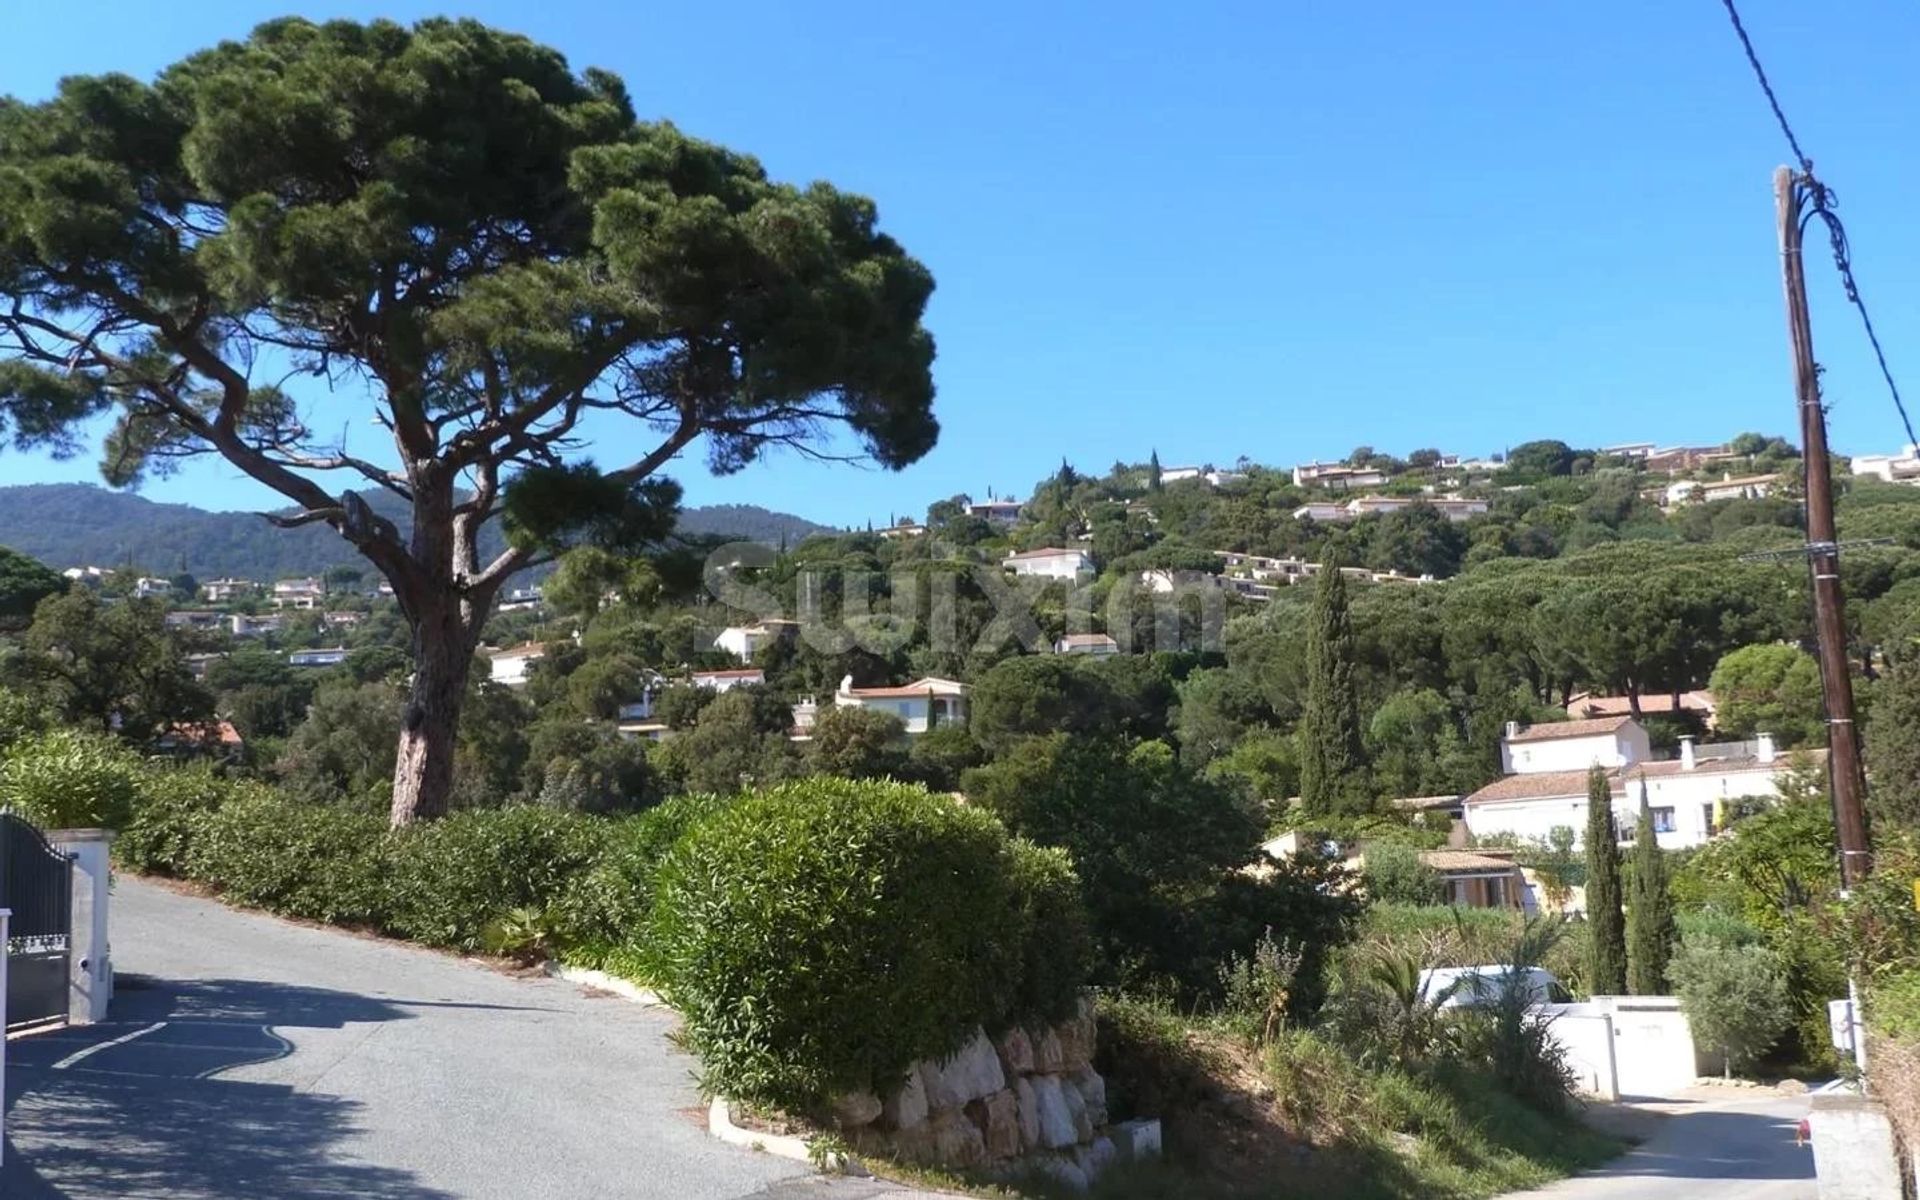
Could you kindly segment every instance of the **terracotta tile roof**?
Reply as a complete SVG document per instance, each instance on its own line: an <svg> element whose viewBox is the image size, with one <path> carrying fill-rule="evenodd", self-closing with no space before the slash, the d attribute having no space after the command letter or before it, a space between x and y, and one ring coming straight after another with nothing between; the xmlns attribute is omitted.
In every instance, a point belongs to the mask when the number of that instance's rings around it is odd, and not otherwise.
<svg viewBox="0 0 1920 1200"><path fill-rule="evenodd" d="M1430 796L1398 798L1391 800L1392 807L1402 811L1414 811L1441 810L1459 806L1464 798L1459 794L1447 794Z"/></svg>
<svg viewBox="0 0 1920 1200"><path fill-rule="evenodd" d="M1724 479L1717 481L1704 481L1700 484L1704 489L1711 490L1773 483L1781 479L1781 475L1776 473Z"/></svg>
<svg viewBox="0 0 1920 1200"><path fill-rule="evenodd" d="M857 687L848 689L840 694L858 698L915 698L938 694L963 694L966 690L964 684L935 677L926 677L908 684L896 687Z"/></svg>
<svg viewBox="0 0 1920 1200"><path fill-rule="evenodd" d="M1067 555L1078 555L1085 556L1085 551L1067 548L1048 547L1032 550L1012 553L1008 555L1008 560L1048 557Z"/></svg>
<svg viewBox="0 0 1920 1200"><path fill-rule="evenodd" d="M1423 864L1441 873L1475 871L1508 872L1514 870L1514 863L1508 859L1460 850L1437 850L1422 852L1419 857Z"/></svg>
<svg viewBox="0 0 1920 1200"><path fill-rule="evenodd" d="M1573 770L1510 775L1494 781L1467 796L1464 803L1470 805L1489 802L1560 797L1584 798L1587 794L1589 770Z"/></svg>
<svg viewBox="0 0 1920 1200"><path fill-rule="evenodd" d="M693 678L764 678L764 669L756 668L733 668L729 669L697 670L691 673Z"/></svg>
<svg viewBox="0 0 1920 1200"><path fill-rule="evenodd" d="M1510 744L1595 736L1616 731L1631 720L1631 716L1609 716L1594 719L1544 723L1531 726L1505 739Z"/></svg>
<svg viewBox="0 0 1920 1200"><path fill-rule="evenodd" d="M546 655L546 648L543 643L529 642L511 647L487 652L491 658L540 657Z"/></svg>
<svg viewBox="0 0 1920 1200"><path fill-rule="evenodd" d="M1075 646L1118 645L1110 635L1102 633L1092 633L1090 634L1067 634L1061 640L1065 645Z"/></svg>
<svg viewBox="0 0 1920 1200"><path fill-rule="evenodd" d="M1609 716L1631 715L1629 698L1624 696L1577 695L1568 703L1567 710L1575 718L1587 719ZM1682 692L1680 699L1680 711L1711 713L1717 708L1717 702L1712 693L1702 690ZM1640 702L1642 714L1666 714L1674 711L1672 695L1642 695Z"/></svg>

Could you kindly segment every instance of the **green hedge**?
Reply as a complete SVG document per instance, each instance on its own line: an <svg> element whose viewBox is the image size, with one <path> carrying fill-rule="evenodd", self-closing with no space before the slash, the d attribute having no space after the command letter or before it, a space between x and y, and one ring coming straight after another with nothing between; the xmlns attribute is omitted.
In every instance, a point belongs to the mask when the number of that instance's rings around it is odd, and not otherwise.
<svg viewBox="0 0 1920 1200"><path fill-rule="evenodd" d="M742 1099L805 1109L841 1091L891 1084L915 1060L952 1051L976 1025L1014 1019L1022 1002L1058 1009L1077 987L1086 931L1070 869L1056 856L1016 846L995 817L914 786L815 778L760 792L700 821L677 843L662 867L649 926L649 950L669 998L684 1016L688 1040L703 1060L708 1087Z"/></svg>
<svg viewBox="0 0 1920 1200"><path fill-rule="evenodd" d="M228 899L286 915L339 924L382 925L388 911L387 867L389 860L385 822L377 816L342 807L301 804L245 794L197 817L185 854L187 876L213 885Z"/></svg>
<svg viewBox="0 0 1920 1200"><path fill-rule="evenodd" d="M229 802L243 798L267 801L279 799L278 794L264 784L228 779L204 763L178 767L149 769L140 779L130 819L121 826L112 850L120 865L135 872L187 877L190 846L196 841L210 814Z"/></svg>
<svg viewBox="0 0 1920 1200"><path fill-rule="evenodd" d="M472 950L479 948L485 926L504 911L520 908L548 910L573 879L594 867L606 841L606 821L539 807L526 806L462 812L391 834L389 897L385 928L422 943Z"/></svg>
<svg viewBox="0 0 1920 1200"><path fill-rule="evenodd" d="M475 949L511 920L533 949L646 976L679 1005L712 1087L745 1099L804 1107L851 1087L885 1086L916 1059L950 1052L976 1025L1061 1017L1070 1011L1086 977L1093 946L1077 875L1066 853L1012 839L994 816L915 786L815 778L746 797L686 796L634 817L614 820L531 806L469 811L394 832L378 816L346 806L298 803L261 784L228 780L205 768L143 768L116 853L122 866L203 882L231 901L291 916L374 929L434 945Z"/></svg>
<svg viewBox="0 0 1920 1200"><path fill-rule="evenodd" d="M550 907L553 935L567 950L568 960L599 969L617 964L628 974L652 975L644 965L644 948L635 944L636 933L647 921L659 866L670 849L694 824L732 805L737 797L706 794L676 796L639 815L609 823L599 860L571 879Z"/></svg>
<svg viewBox="0 0 1920 1200"><path fill-rule="evenodd" d="M142 761L114 739L70 729L55 729L16 740L0 759L0 807L12 807L42 828L121 828L130 818L144 768Z"/></svg>

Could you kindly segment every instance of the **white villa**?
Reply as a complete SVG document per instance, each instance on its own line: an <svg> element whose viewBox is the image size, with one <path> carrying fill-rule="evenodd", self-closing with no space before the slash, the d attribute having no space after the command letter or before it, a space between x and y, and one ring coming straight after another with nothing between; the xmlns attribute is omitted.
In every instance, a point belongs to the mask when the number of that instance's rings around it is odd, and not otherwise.
<svg viewBox="0 0 1920 1200"><path fill-rule="evenodd" d="M1618 716L1521 727L1511 724L1502 743L1502 762L1509 774L1466 797L1463 804L1467 831L1477 836L1505 834L1526 840L1546 839L1556 826L1573 829L1577 843L1585 828L1590 768L1598 765L1606 771L1617 830L1623 840L1632 838L1643 797L1650 807L1660 845L1669 850L1703 845L1722 824L1733 801L1772 798L1777 794L1776 783L1791 767L1777 751L1772 735L1763 734L1753 741L1696 746L1692 738L1683 738L1677 759L1653 759L1646 730L1632 717Z"/></svg>
<svg viewBox="0 0 1920 1200"><path fill-rule="evenodd" d="M1381 486L1387 482L1387 474L1375 468L1355 468L1343 463L1323 464L1316 462L1295 466L1292 473L1294 484L1300 487L1317 486L1335 490L1349 490L1357 488Z"/></svg>
<svg viewBox="0 0 1920 1200"><path fill-rule="evenodd" d="M288 665L298 667L331 667L344 663L349 654L345 647L331 647L296 650L288 653Z"/></svg>
<svg viewBox="0 0 1920 1200"><path fill-rule="evenodd" d="M726 627L713 641L713 647L726 651L742 662L749 662L765 646L780 638L787 631L797 627L797 622L781 619L769 619L752 625Z"/></svg>
<svg viewBox="0 0 1920 1200"><path fill-rule="evenodd" d="M691 685L723 693L737 686L756 686L765 684L765 672L758 667L737 669L698 670L691 672L690 679Z"/></svg>
<svg viewBox="0 0 1920 1200"><path fill-rule="evenodd" d="M1084 633L1080 634L1068 634L1056 640L1053 647L1056 654L1104 657L1117 654L1121 651L1115 639L1105 633Z"/></svg>
<svg viewBox="0 0 1920 1200"><path fill-rule="evenodd" d="M1724 473L1722 479L1715 481L1683 481L1670 484L1666 490L1667 503L1669 507L1691 500L1708 502L1737 499L1764 499L1780 486L1782 477L1779 473L1739 477Z"/></svg>
<svg viewBox="0 0 1920 1200"><path fill-rule="evenodd" d="M1856 476L1872 476L1888 483L1920 485L1920 444L1911 444L1897 455L1864 455L1852 457L1849 470Z"/></svg>
<svg viewBox="0 0 1920 1200"><path fill-rule="evenodd" d="M488 652L491 682L510 687L519 687L527 683L530 667L546 655L544 644L529 642L512 647Z"/></svg>
<svg viewBox="0 0 1920 1200"><path fill-rule="evenodd" d="M1210 466L1179 466L1163 468L1160 478L1164 485L1192 479L1201 479L1210 487L1217 488L1244 481L1247 477L1244 473L1220 470Z"/></svg>
<svg viewBox="0 0 1920 1200"><path fill-rule="evenodd" d="M172 587L171 582L163 578L142 576L134 581L133 595L137 598L151 598L165 596L171 593Z"/></svg>
<svg viewBox="0 0 1920 1200"><path fill-rule="evenodd" d="M920 734L944 725L965 723L967 719L967 685L936 677L926 677L898 687L854 687L852 675L844 676L834 697L836 707L857 707L894 715L904 723L908 734ZM796 711L796 726L802 724Z"/></svg>
<svg viewBox="0 0 1920 1200"><path fill-rule="evenodd" d="M307 610L317 607L326 595L323 583L319 578L307 577L277 581L272 588L272 603L277 607L291 607L296 609Z"/></svg>
<svg viewBox="0 0 1920 1200"><path fill-rule="evenodd" d="M231 635L237 638L252 637L281 632L283 621L279 615L250 615L242 613L232 615L227 619Z"/></svg>
<svg viewBox="0 0 1920 1200"><path fill-rule="evenodd" d="M1324 522L1344 522L1370 515L1384 515L1401 511L1421 503L1428 504L1449 520L1458 523L1489 512L1489 501L1455 496L1420 496L1390 497L1377 495L1358 497L1343 503L1319 502L1303 505L1292 513L1296 519L1310 518Z"/></svg>
<svg viewBox="0 0 1920 1200"><path fill-rule="evenodd" d="M1017 575L1076 581L1081 575L1093 573L1093 562L1084 550L1050 547L1009 554L1004 563L1006 568Z"/></svg>
<svg viewBox="0 0 1920 1200"><path fill-rule="evenodd" d="M237 578L221 578L203 584L201 588L202 595L209 603L226 603L251 594L258 590L258 586L254 581Z"/></svg>

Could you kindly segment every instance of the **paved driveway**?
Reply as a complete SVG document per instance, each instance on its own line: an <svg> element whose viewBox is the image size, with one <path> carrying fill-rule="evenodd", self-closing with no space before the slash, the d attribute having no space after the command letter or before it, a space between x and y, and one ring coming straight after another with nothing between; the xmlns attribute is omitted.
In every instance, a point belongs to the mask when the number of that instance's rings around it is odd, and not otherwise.
<svg viewBox="0 0 1920 1200"><path fill-rule="evenodd" d="M1668 1114L1650 1126L1650 1136L1632 1151L1597 1170L1536 1190L1511 1196L1505 1200L1811 1200L1816 1195L1811 1149L1795 1145L1795 1126L1810 1111L1808 1098L1699 1087L1676 1099L1638 1106Z"/></svg>
<svg viewBox="0 0 1920 1200"><path fill-rule="evenodd" d="M724 1146L705 1135L690 1059L672 1046L672 1016L554 980L514 978L446 955L245 913L131 880L115 887L114 941L121 982L110 1023L9 1043L6 1146L0 1193L8 1200L170 1197L325 1200L501 1200L544 1197L698 1200L847 1200L907 1194L872 1182L818 1179L805 1165Z"/></svg>

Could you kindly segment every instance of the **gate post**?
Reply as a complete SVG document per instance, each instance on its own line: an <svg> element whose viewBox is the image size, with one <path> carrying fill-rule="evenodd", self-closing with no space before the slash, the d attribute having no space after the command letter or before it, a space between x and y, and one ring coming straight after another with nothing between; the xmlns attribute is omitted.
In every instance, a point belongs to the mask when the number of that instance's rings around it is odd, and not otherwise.
<svg viewBox="0 0 1920 1200"><path fill-rule="evenodd" d="M10 910L0 906L0 1031L4 1031L6 1015L8 940L9 934ZM3 1033L0 1033L0 1157L3 1157L4 1143L4 1115L6 1107L6 1074L5 1055L6 1043Z"/></svg>
<svg viewBox="0 0 1920 1200"><path fill-rule="evenodd" d="M100 829L68 829L49 831L47 839L57 850L73 858L72 934L69 955L69 1023L77 1026L106 1020L113 984L109 937L110 866L108 852L114 833Z"/></svg>

